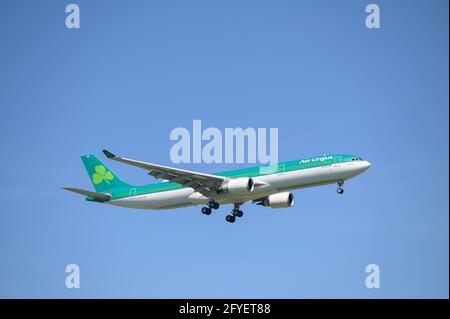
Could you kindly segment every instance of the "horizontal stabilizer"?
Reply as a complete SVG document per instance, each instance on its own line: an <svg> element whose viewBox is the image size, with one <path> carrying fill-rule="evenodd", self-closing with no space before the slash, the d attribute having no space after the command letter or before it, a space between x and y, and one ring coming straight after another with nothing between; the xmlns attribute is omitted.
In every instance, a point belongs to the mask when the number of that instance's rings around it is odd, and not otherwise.
<svg viewBox="0 0 450 319"><path fill-rule="evenodd" d="M91 198L96 201L103 202L108 201L111 199L111 195L106 194L102 194L94 192L81 189L73 188L63 187L63 189L76 193L87 196Z"/></svg>

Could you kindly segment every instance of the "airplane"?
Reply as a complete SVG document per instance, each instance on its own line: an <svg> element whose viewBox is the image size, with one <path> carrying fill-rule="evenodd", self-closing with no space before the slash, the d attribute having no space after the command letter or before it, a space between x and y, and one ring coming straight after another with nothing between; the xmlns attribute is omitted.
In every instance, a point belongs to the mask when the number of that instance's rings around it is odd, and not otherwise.
<svg viewBox="0 0 450 319"><path fill-rule="evenodd" d="M131 185L124 182L94 155L86 155L81 157L96 192L70 187L63 187L63 189L86 196L87 201L96 202L131 208L151 210L161 210L200 205L206 205L200 209L203 214L209 215L222 204L233 204L233 208L230 214L226 216L226 221L233 224L237 217L243 217L243 212L240 208L244 203L251 202L258 205L274 208L286 208L294 206L294 196L290 191L296 189L338 183L337 194L344 194L344 181L359 175L368 170L371 164L357 155L327 155L279 163L275 165L258 166L212 174L197 172L129 159L115 155L107 150L102 150L107 158L146 170L152 176L165 181L139 186Z"/></svg>

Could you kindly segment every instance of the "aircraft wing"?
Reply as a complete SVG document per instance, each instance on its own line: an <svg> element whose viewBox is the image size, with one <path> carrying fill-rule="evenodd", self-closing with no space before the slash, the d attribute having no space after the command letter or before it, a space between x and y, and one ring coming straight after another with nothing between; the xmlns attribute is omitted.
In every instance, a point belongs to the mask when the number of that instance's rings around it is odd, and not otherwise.
<svg viewBox="0 0 450 319"><path fill-rule="evenodd" d="M196 191L208 197L212 191L217 189L226 179L225 177L186 170L150 163L129 159L117 156L106 150L102 151L108 158L144 169L149 171L149 175L188 187L192 188Z"/></svg>

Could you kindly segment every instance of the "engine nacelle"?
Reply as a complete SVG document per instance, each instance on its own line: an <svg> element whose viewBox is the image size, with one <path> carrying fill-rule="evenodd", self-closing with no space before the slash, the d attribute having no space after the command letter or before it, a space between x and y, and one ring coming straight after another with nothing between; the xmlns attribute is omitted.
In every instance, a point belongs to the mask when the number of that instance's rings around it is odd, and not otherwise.
<svg viewBox="0 0 450 319"><path fill-rule="evenodd" d="M278 193L270 195L263 201L263 206L269 206L272 208L283 208L292 207L294 204L294 196L292 193L288 192L280 192L282 193Z"/></svg>
<svg viewBox="0 0 450 319"><path fill-rule="evenodd" d="M221 187L220 190L227 193L237 194L248 193L253 191L254 189L254 182L252 178L238 178L234 179L231 179L224 182Z"/></svg>

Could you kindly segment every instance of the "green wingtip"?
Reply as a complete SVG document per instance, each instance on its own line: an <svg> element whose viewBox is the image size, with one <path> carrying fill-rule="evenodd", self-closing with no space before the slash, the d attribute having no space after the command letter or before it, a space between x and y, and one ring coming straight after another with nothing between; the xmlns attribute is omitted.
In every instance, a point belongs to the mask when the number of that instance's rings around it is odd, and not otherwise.
<svg viewBox="0 0 450 319"><path fill-rule="evenodd" d="M103 150L103 152L107 158L115 158L116 156L112 153L107 150Z"/></svg>

